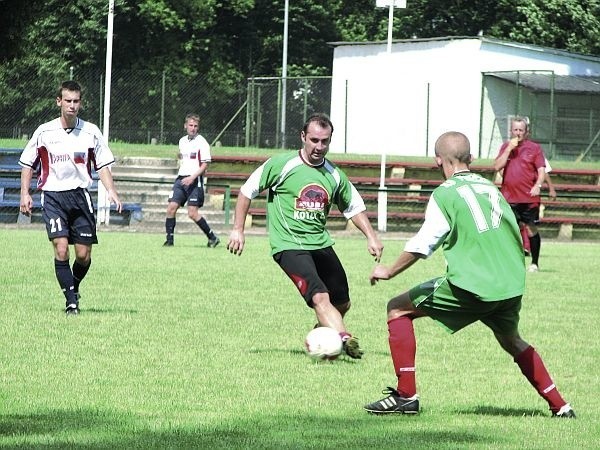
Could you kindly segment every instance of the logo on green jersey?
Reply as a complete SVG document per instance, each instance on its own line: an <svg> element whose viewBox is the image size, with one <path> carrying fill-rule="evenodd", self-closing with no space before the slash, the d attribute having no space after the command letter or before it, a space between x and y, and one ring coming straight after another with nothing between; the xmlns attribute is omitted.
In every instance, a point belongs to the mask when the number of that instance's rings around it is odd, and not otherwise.
<svg viewBox="0 0 600 450"><path fill-rule="evenodd" d="M317 184L311 184L304 187L296 199L295 206L294 217L297 219L313 219L322 217L329 205L329 194L323 187Z"/></svg>

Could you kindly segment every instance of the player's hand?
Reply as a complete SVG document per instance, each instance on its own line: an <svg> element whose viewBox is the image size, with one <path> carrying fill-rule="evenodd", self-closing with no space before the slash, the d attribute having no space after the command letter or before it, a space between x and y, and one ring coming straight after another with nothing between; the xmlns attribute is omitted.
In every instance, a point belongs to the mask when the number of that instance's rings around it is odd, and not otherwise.
<svg viewBox="0 0 600 450"><path fill-rule="evenodd" d="M553 188L555 187L551 187L550 189L549 187L549 196L551 200L556 200L557 198L557 194L555 189Z"/></svg>
<svg viewBox="0 0 600 450"><path fill-rule="evenodd" d="M233 254L238 255L242 254L245 242L245 236L243 232L236 230L232 230L230 234L229 241L227 245L227 249Z"/></svg>
<svg viewBox="0 0 600 450"><path fill-rule="evenodd" d="M379 280L390 280L390 269L385 266L381 264L377 264L373 269L370 276L370 281L371 285L375 285Z"/></svg>
<svg viewBox="0 0 600 450"><path fill-rule="evenodd" d="M21 195L20 204L20 212L26 215L26 216L30 216L32 211L33 203L31 195L28 193Z"/></svg>
<svg viewBox="0 0 600 450"><path fill-rule="evenodd" d="M517 147L520 141L519 137L517 136L513 137L512 137L509 142L509 147L511 150Z"/></svg>
<svg viewBox="0 0 600 450"><path fill-rule="evenodd" d="M110 204L114 204L116 205L116 209L120 214L122 211L122 204L116 191L112 190L108 190L107 192L108 196L108 201L109 199Z"/></svg>
<svg viewBox="0 0 600 450"><path fill-rule="evenodd" d="M187 176L181 179L181 183L185 186L189 186L197 179L191 176Z"/></svg>
<svg viewBox="0 0 600 450"><path fill-rule="evenodd" d="M374 256L376 262L380 262L382 254L384 247L377 237L372 237L374 238L369 239L367 244L368 246L368 250L371 255Z"/></svg>

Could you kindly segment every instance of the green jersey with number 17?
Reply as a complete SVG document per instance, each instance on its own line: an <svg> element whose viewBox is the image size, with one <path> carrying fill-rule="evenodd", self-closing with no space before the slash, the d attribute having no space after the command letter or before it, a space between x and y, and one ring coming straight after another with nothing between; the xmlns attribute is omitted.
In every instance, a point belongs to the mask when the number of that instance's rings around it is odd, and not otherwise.
<svg viewBox="0 0 600 450"><path fill-rule="evenodd" d="M440 238L447 265L447 279L454 285L478 295L482 301L495 301L507 299L523 294L525 283L525 265L519 229L516 219L508 203L492 182L477 174L465 172L454 175L433 191L432 198L441 213L438 222L447 222L446 232Z"/></svg>
<svg viewBox="0 0 600 450"><path fill-rule="evenodd" d="M365 210L363 199L344 173L326 158L320 166L311 166L302 159L299 152L273 156L255 170L240 189L245 196L252 199L267 188L267 205L268 229L272 254L285 250L300 249L310 250L323 248L333 245L333 241L326 228L327 216L332 205L336 205L339 210L348 219Z"/></svg>

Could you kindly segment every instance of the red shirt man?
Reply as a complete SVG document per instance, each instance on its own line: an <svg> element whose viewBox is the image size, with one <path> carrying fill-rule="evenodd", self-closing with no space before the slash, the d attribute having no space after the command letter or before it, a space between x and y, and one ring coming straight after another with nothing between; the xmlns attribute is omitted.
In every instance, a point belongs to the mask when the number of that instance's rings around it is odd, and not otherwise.
<svg viewBox="0 0 600 450"><path fill-rule="evenodd" d="M528 139L529 133L527 118L516 117L511 120L511 139L502 145L494 165L496 171L503 171L503 180L501 188L502 193L510 205L520 225L525 228L530 241L532 261L529 272L537 272L541 242L537 226L539 219L540 192L545 178L545 157L540 145Z"/></svg>

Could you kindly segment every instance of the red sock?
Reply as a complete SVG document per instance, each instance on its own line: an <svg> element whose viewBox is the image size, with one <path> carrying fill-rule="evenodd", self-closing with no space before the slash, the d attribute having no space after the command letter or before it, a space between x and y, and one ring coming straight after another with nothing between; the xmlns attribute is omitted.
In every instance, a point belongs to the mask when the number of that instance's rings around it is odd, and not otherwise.
<svg viewBox="0 0 600 450"><path fill-rule="evenodd" d="M518 355L514 360L519 366L522 372L536 390L540 396L544 398L548 403L551 411L556 412L566 404L558 391L545 367L541 358L532 346L530 346Z"/></svg>
<svg viewBox="0 0 600 450"><path fill-rule="evenodd" d="M529 236L528 235L527 229L523 226L520 230L523 243L523 249L529 253L531 252Z"/></svg>
<svg viewBox="0 0 600 450"><path fill-rule="evenodd" d="M416 394L415 365L416 343L412 319L406 316L402 316L388 321L389 339L389 344L395 372L398 378L398 384L397 389L401 396L408 398Z"/></svg>

